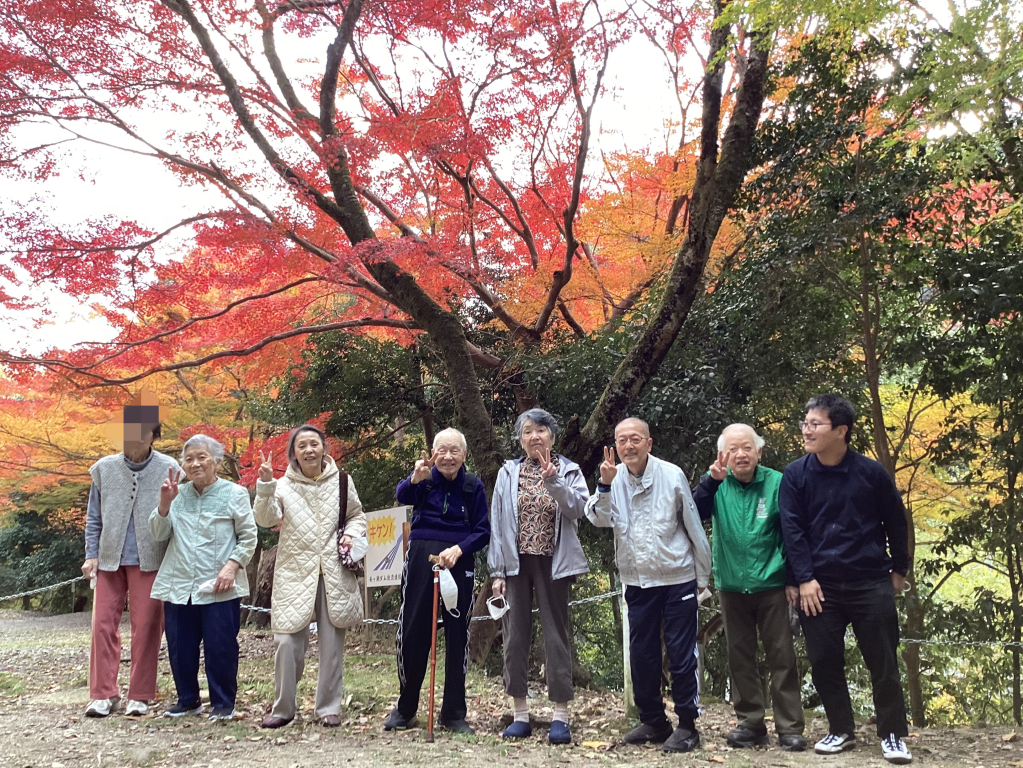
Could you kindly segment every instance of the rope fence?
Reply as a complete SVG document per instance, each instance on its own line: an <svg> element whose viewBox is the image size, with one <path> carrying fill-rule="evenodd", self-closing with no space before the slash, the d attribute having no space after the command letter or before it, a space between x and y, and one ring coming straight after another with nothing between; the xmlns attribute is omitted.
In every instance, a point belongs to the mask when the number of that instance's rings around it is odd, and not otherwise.
<svg viewBox="0 0 1023 768"><path fill-rule="evenodd" d="M966 641L919 639L901 638L900 642L904 644L976 647L1023 648L1023 642L1009 641ZM0 597L0 603L37 595L85 580L85 576L78 576L54 584L10 595ZM617 590L571 601L568 606L575 606L617 597L622 595L622 590ZM362 624L395 625L399 624L398 619L363 619ZM242 603L241 608L257 612L270 614L271 609ZM496 620L488 615L471 617L471 621L491 621ZM533 609L533 613L538 613L538 609Z"/></svg>

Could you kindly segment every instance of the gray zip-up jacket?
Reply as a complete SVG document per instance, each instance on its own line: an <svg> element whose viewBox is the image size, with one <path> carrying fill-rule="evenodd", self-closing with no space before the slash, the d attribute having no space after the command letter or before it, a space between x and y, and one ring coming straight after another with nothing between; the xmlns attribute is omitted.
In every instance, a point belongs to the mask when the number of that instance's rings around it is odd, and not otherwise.
<svg viewBox="0 0 1023 768"><path fill-rule="evenodd" d="M699 588L707 587L711 570L711 550L685 475L679 467L650 455L642 477L633 477L624 464L619 464L609 493L595 493L586 505L586 516L595 526L614 528L616 560L623 584L643 588L684 583L695 579Z"/></svg>
<svg viewBox="0 0 1023 768"><path fill-rule="evenodd" d="M552 564L552 576L554 580L587 573L589 569L577 532L578 520L584 516L589 491L580 466L559 454L559 470L557 475L544 480L545 486L557 504L555 523L555 542ZM491 537L488 555L488 569L492 578L505 578L519 574L518 523L518 502L519 472L522 458L505 462L499 473L492 496L491 513Z"/></svg>

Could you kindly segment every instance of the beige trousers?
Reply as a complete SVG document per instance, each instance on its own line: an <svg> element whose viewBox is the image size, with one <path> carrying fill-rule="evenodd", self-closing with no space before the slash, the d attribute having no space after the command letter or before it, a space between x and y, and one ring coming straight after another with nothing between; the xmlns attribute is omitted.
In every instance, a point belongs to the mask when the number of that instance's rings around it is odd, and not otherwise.
<svg viewBox="0 0 1023 768"><path fill-rule="evenodd" d="M314 611L317 628L319 651L319 669L315 702L314 716L319 718L340 713L343 694L343 669L345 630L334 627L330 622L324 581L321 573L318 583ZM298 681L302 678L309 641L309 626L295 633L275 633L275 699L271 715L292 721L296 713L296 695Z"/></svg>

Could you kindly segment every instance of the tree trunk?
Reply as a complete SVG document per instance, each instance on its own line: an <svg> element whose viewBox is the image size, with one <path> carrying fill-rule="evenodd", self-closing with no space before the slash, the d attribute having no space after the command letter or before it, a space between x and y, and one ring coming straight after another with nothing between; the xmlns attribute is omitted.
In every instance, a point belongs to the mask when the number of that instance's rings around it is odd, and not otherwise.
<svg viewBox="0 0 1023 768"><path fill-rule="evenodd" d="M742 80L719 152L724 54L731 31L730 25L720 25L713 29L708 61L712 62L704 74L700 159L689 208L689 227L665 283L663 300L611 378L585 425L580 428L577 417L569 421L562 442L564 453L579 463L586 475L592 474L601 461L602 449L617 422L626 416L668 353L689 313L702 282L710 251L727 211L732 205L754 160L754 137L763 104L770 38L753 32L747 68ZM724 5L720 1L715 4L715 17L720 16Z"/></svg>
<svg viewBox="0 0 1023 768"><path fill-rule="evenodd" d="M926 710L922 682L920 644L915 643L904 645L902 655L907 671L907 685L909 692L910 714L913 725L919 727L926 727ZM911 586L907 594L907 609L906 632L911 638L923 638L925 633L925 609L920 599L914 572L911 570L909 576Z"/></svg>
<svg viewBox="0 0 1023 768"><path fill-rule="evenodd" d="M273 579L277 549L276 545L263 551L259 561L253 594L254 596L252 604L257 607L270 609L271 603ZM259 628L267 628L270 623L270 614L263 612L255 612L254 625Z"/></svg>
<svg viewBox="0 0 1023 768"><path fill-rule="evenodd" d="M469 658L471 663L477 666L483 665L488 657L495 641L501 632L501 622L492 620L484 621L470 621L469 632ZM489 616L489 610L486 602L492 591L492 580L488 577L477 592L475 604L472 616Z"/></svg>

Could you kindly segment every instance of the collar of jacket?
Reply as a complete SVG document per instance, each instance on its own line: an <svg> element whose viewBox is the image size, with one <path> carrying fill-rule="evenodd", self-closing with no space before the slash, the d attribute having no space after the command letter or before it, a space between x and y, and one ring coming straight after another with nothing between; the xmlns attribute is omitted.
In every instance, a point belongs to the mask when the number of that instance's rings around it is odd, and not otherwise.
<svg viewBox="0 0 1023 768"><path fill-rule="evenodd" d="M214 482L204 488L201 494L195 489L194 484L190 481L180 484L179 493L196 497L201 498L205 496L214 489L221 483L221 478L215 477Z"/></svg>
<svg viewBox="0 0 1023 768"><path fill-rule="evenodd" d="M558 461L558 475L563 478L569 471L579 467L576 463L561 454L556 454ZM508 462L514 467L516 480L521 463L525 460L526 456L522 456Z"/></svg>
<svg viewBox="0 0 1023 768"><path fill-rule="evenodd" d="M624 467L630 483L637 481L644 491L648 490L652 485L654 481L654 475L657 470L661 460L649 453L647 459L647 464L642 475L638 476L634 475L624 463L621 465Z"/></svg>
<svg viewBox="0 0 1023 768"><path fill-rule="evenodd" d="M460 466L459 470L454 479L448 480L439 470L435 465L431 471L431 482L435 484L442 483L447 483L456 484L459 488L463 485L466 472L464 463Z"/></svg>
<svg viewBox="0 0 1023 768"><path fill-rule="evenodd" d="M816 471L848 473L853 460L853 449L847 448L846 452L841 462L837 465L824 465L819 459L816 454L808 454L807 468Z"/></svg>
<svg viewBox="0 0 1023 768"><path fill-rule="evenodd" d="M339 470L333 458L328 455L325 458L325 466L323 471L317 478L308 478L300 471L290 464L286 472L286 476L292 483L301 483L309 485L316 485L324 482L328 479L336 476Z"/></svg>

